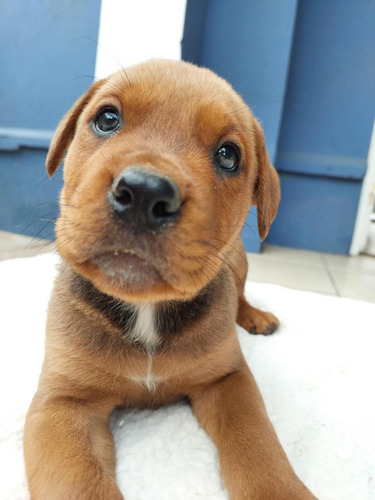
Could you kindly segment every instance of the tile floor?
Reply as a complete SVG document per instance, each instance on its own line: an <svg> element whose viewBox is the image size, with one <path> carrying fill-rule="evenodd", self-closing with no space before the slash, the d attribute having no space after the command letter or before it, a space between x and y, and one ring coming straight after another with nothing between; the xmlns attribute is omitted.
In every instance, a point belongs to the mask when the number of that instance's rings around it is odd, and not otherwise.
<svg viewBox="0 0 375 500"><path fill-rule="evenodd" d="M261 254L248 254L249 264L249 279L254 281L274 283L302 290L307 290L336 296L353 298L375 303L375 257L362 255L354 257L287 248L264 244Z"/></svg>
<svg viewBox="0 0 375 500"><path fill-rule="evenodd" d="M375 257L365 256L350 257L281 247L265 244L261 254L249 253L249 279L254 281L274 283L297 289L317 292L325 294L359 299L375 303ZM28 237L0 231L0 260L12 258L33 256L52 251L55 249L54 243L49 243L44 240L34 240Z"/></svg>
<svg viewBox="0 0 375 500"><path fill-rule="evenodd" d="M13 258L30 257L44 253L50 252L55 250L55 246L54 242L49 242L45 240L30 237L12 233L0 231L0 261Z"/></svg>

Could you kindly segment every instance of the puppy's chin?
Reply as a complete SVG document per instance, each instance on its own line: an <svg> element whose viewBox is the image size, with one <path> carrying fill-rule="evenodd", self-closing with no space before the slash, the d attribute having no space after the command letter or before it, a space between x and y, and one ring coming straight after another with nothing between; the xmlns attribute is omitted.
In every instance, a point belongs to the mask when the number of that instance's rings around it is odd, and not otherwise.
<svg viewBox="0 0 375 500"><path fill-rule="evenodd" d="M69 264L81 275L92 282L97 289L109 295L124 301L133 303L146 302L156 302L168 300L188 300L195 296L201 287L194 286L174 286L166 281L152 264L131 252L106 252L89 260L82 262L78 262L68 258Z"/></svg>
<svg viewBox="0 0 375 500"><path fill-rule="evenodd" d="M106 252L101 255L94 258L91 262L100 269L109 279L117 284L121 288L128 287L136 290L156 286L154 285L162 279L156 269L150 264L146 260L142 259L132 252L117 252Z"/></svg>

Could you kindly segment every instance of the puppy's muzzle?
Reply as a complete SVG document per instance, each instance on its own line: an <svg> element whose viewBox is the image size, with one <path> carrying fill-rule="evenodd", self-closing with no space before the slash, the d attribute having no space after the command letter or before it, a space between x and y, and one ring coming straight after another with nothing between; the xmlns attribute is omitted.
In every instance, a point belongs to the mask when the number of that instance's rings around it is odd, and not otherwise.
<svg viewBox="0 0 375 500"><path fill-rule="evenodd" d="M113 212L118 220L128 227L134 228L138 231L146 231L155 232L164 228L168 224L175 220L179 214L182 202L180 193L178 187L171 179L151 173L142 167L135 166L124 169L114 180L108 196Z"/></svg>

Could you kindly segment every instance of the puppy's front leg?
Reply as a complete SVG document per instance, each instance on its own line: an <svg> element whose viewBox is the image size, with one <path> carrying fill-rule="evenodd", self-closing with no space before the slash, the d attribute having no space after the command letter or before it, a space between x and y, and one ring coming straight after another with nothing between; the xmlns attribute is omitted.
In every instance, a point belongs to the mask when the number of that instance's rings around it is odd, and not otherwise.
<svg viewBox="0 0 375 500"><path fill-rule="evenodd" d="M195 392L191 397L192 409L203 427L212 438L218 449L223 479L232 500L253 499L287 500L298 499L310 499L315 498L302 483L294 472L270 422L261 396L255 381L250 371L244 361L240 370L230 374L209 386Z"/></svg>
<svg viewBox="0 0 375 500"><path fill-rule="evenodd" d="M124 499L115 482L115 461L112 437L107 424L108 417L113 406L105 403L92 405L73 398L52 398L36 393L26 419L24 442L24 455L32 500L47 500L120 500Z"/></svg>

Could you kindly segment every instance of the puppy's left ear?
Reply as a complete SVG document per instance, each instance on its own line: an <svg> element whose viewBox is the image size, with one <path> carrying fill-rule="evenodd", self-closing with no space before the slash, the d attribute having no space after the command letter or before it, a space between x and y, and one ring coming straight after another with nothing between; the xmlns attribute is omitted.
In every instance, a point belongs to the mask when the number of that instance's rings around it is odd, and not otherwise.
<svg viewBox="0 0 375 500"><path fill-rule="evenodd" d="M268 154L265 147L265 141L263 132L258 122L254 119L254 127L256 154L258 165L258 175L256 183L255 191L253 195L252 204L257 206L258 229L261 240L264 240L268 233L272 222L276 216L280 200L280 187L279 178L275 168L271 165Z"/></svg>
<svg viewBox="0 0 375 500"><path fill-rule="evenodd" d="M61 162L64 156L66 151L74 136L77 121L81 113L92 97L105 80L101 80L96 82L74 103L72 107L64 116L60 122L53 136L47 156L46 161L46 166L47 172L50 178L54 174Z"/></svg>

